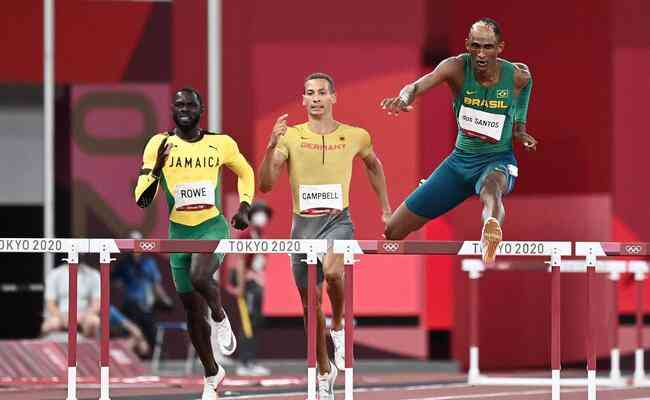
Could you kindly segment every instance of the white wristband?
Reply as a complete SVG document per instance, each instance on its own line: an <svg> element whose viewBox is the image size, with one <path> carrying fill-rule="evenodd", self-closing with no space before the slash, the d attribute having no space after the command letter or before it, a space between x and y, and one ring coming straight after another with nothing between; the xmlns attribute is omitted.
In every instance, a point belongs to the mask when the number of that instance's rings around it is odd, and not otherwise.
<svg viewBox="0 0 650 400"><path fill-rule="evenodd" d="M400 92L399 97L400 97L400 101L404 103L404 105L408 105L412 102L415 90L415 85L411 84L404 86Z"/></svg>

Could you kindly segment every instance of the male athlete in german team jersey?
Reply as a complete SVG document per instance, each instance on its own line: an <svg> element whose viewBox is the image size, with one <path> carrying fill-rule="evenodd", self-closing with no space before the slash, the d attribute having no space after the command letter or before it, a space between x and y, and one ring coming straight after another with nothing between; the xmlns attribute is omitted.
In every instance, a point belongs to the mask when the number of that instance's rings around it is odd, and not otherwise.
<svg viewBox="0 0 650 400"><path fill-rule="evenodd" d="M443 83L449 86L454 96L453 109L456 117L458 132L455 149L438 167L425 182L421 185L402 203L389 220L385 233L386 239L399 240L421 227L427 222L447 212L474 194L478 195L483 203L482 253L484 262L493 262L498 246L502 239L501 227L505 213L501 197L512 191L518 171L512 143L513 137L522 143L526 150L536 150L537 141L526 132L526 119L532 83L530 71L526 65L497 58L504 48L499 26L494 20L486 18L475 22L471 27L465 45L468 52L442 61L432 72L405 86L397 97L387 98L381 101L381 107L391 114L411 111L414 98Z"/></svg>
<svg viewBox="0 0 650 400"><path fill-rule="evenodd" d="M336 102L334 83L330 76L320 73L308 75L304 82L303 104L307 111L308 121L288 128L286 114L279 117L273 128L259 173L261 192L267 192L271 190L284 165L288 161L290 182L293 194L293 219L291 237L297 239L353 239L354 230L349 211L349 190L354 158L358 156L362 159L366 167L370 183L378 197L382 212L382 220L386 223L391 211L387 195L385 178L382 165L372 148L370 135L366 130L336 121L331 110ZM319 395L321 400L334 399L333 385L338 371L345 369L344 354L344 342L345 338L342 320L344 304L343 255L334 255L330 249L318 266L317 356L319 369ZM331 335L335 350L335 366L329 360L325 339L324 318L320 307L322 295L321 285L324 277L326 281L333 311ZM292 256L292 267L295 281L301 297L305 319L307 315L307 265L303 262L305 255Z"/></svg>
<svg viewBox="0 0 650 400"><path fill-rule="evenodd" d="M135 191L135 200L140 207L148 207L152 202L160 185L163 189L169 208L169 239L208 239L217 240L229 238L229 226L219 208L218 197L220 168L225 165L238 176L239 210L230 223L237 229L242 230L248 226L248 214L254 191L254 172L238 149L236 142L229 136L206 131L198 126L204 107L199 93L190 88L183 88L173 95L172 114L176 126L172 131L156 134L149 140L144 151L142 168ZM217 390L225 375L225 369L216 363L213 351L218 345L224 355L232 354L236 348L236 340L222 305L218 287L212 276L223 260L223 254L203 254L175 253L170 256L173 281L186 312L189 336L205 369L205 381L202 400L218 399ZM206 317L206 302L210 312Z"/></svg>

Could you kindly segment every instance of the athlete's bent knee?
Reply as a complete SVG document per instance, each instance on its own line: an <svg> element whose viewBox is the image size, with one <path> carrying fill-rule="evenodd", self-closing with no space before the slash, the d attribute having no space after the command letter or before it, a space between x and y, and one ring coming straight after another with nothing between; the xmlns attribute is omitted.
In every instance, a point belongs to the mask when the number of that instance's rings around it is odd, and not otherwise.
<svg viewBox="0 0 650 400"><path fill-rule="evenodd" d="M507 183L506 178L501 172L497 172L495 171L486 176L482 186L481 192L490 195L500 195L503 191Z"/></svg>
<svg viewBox="0 0 650 400"><path fill-rule="evenodd" d="M400 231L394 227L390 225L389 225L385 228L384 232L384 236L386 240L400 240L402 239L407 235Z"/></svg>
<svg viewBox="0 0 650 400"><path fill-rule="evenodd" d="M342 280L343 274L341 271L327 271L325 272L324 273L324 277L328 284L329 285L336 283Z"/></svg>

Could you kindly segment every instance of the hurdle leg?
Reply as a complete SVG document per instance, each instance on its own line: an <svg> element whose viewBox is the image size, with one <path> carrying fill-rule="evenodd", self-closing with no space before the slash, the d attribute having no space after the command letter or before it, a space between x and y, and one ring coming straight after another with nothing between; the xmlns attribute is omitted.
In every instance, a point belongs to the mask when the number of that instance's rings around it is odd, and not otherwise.
<svg viewBox="0 0 650 400"><path fill-rule="evenodd" d="M345 337L345 400L353 400L354 386L353 382L354 354L353 348L354 346L354 264L355 262L353 253L347 252L344 254L345 274Z"/></svg>
<svg viewBox="0 0 650 400"><path fill-rule="evenodd" d="M587 318L588 318L586 339L587 349L587 384L588 400L596 400L596 361L595 338L596 329L595 324L594 309L592 303L592 299L594 286L594 282L596 277L596 258L593 254L589 254L586 258L587 280Z"/></svg>
<svg viewBox="0 0 650 400"><path fill-rule="evenodd" d="M644 362L643 335L643 319L644 297L643 289L645 274L638 272L633 276L635 277L636 295L636 322L637 344L635 352L635 368L633 380L634 384L637 385L642 384L645 379Z"/></svg>
<svg viewBox="0 0 650 400"><path fill-rule="evenodd" d="M101 281L100 304L101 333L100 346L100 400L110 400L109 393L109 335L110 279L110 264L111 260L110 249L103 243L100 252L100 277Z"/></svg>
<svg viewBox="0 0 650 400"><path fill-rule="evenodd" d="M478 300L479 296L479 285L480 271L473 270L469 272L469 305L470 309L469 328L470 332L469 343L469 358L468 381L469 384L478 384L480 379L479 360L479 304Z"/></svg>
<svg viewBox="0 0 650 400"><path fill-rule="evenodd" d="M620 353L618 340L619 332L618 305L618 282L620 277L618 273L611 273L610 276L611 285L613 293L612 298L613 303L612 308L614 316L613 315L614 320L612 326L612 331L611 333L613 344L610 354L611 363L610 374L610 379L613 381L621 381L622 377L620 367Z"/></svg>
<svg viewBox="0 0 650 400"><path fill-rule="evenodd" d="M308 299L307 324L307 357L308 395L307 400L316 400L316 283L317 259L315 254L309 253L307 257L308 281L307 295Z"/></svg>
<svg viewBox="0 0 650 400"><path fill-rule="evenodd" d="M77 342L77 301L78 253L75 245L73 244L66 260L68 262L69 276L69 288L68 299L69 303L68 312L68 363L67 400L76 400L76 387L77 373L76 366L77 362L76 358Z"/></svg>
<svg viewBox="0 0 650 400"><path fill-rule="evenodd" d="M551 347L552 393L552 400L560 400L560 374L561 366L560 339L561 305L560 266L561 262L560 255L554 250L551 259Z"/></svg>

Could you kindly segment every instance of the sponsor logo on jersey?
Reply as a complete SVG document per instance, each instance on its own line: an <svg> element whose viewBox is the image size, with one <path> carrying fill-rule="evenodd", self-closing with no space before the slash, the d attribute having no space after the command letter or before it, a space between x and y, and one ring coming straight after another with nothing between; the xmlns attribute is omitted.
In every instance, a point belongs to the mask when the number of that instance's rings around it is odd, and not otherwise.
<svg viewBox="0 0 650 400"><path fill-rule="evenodd" d="M508 109L508 104L503 100L496 100L480 99L464 96L463 101L465 105L485 108L492 109Z"/></svg>

